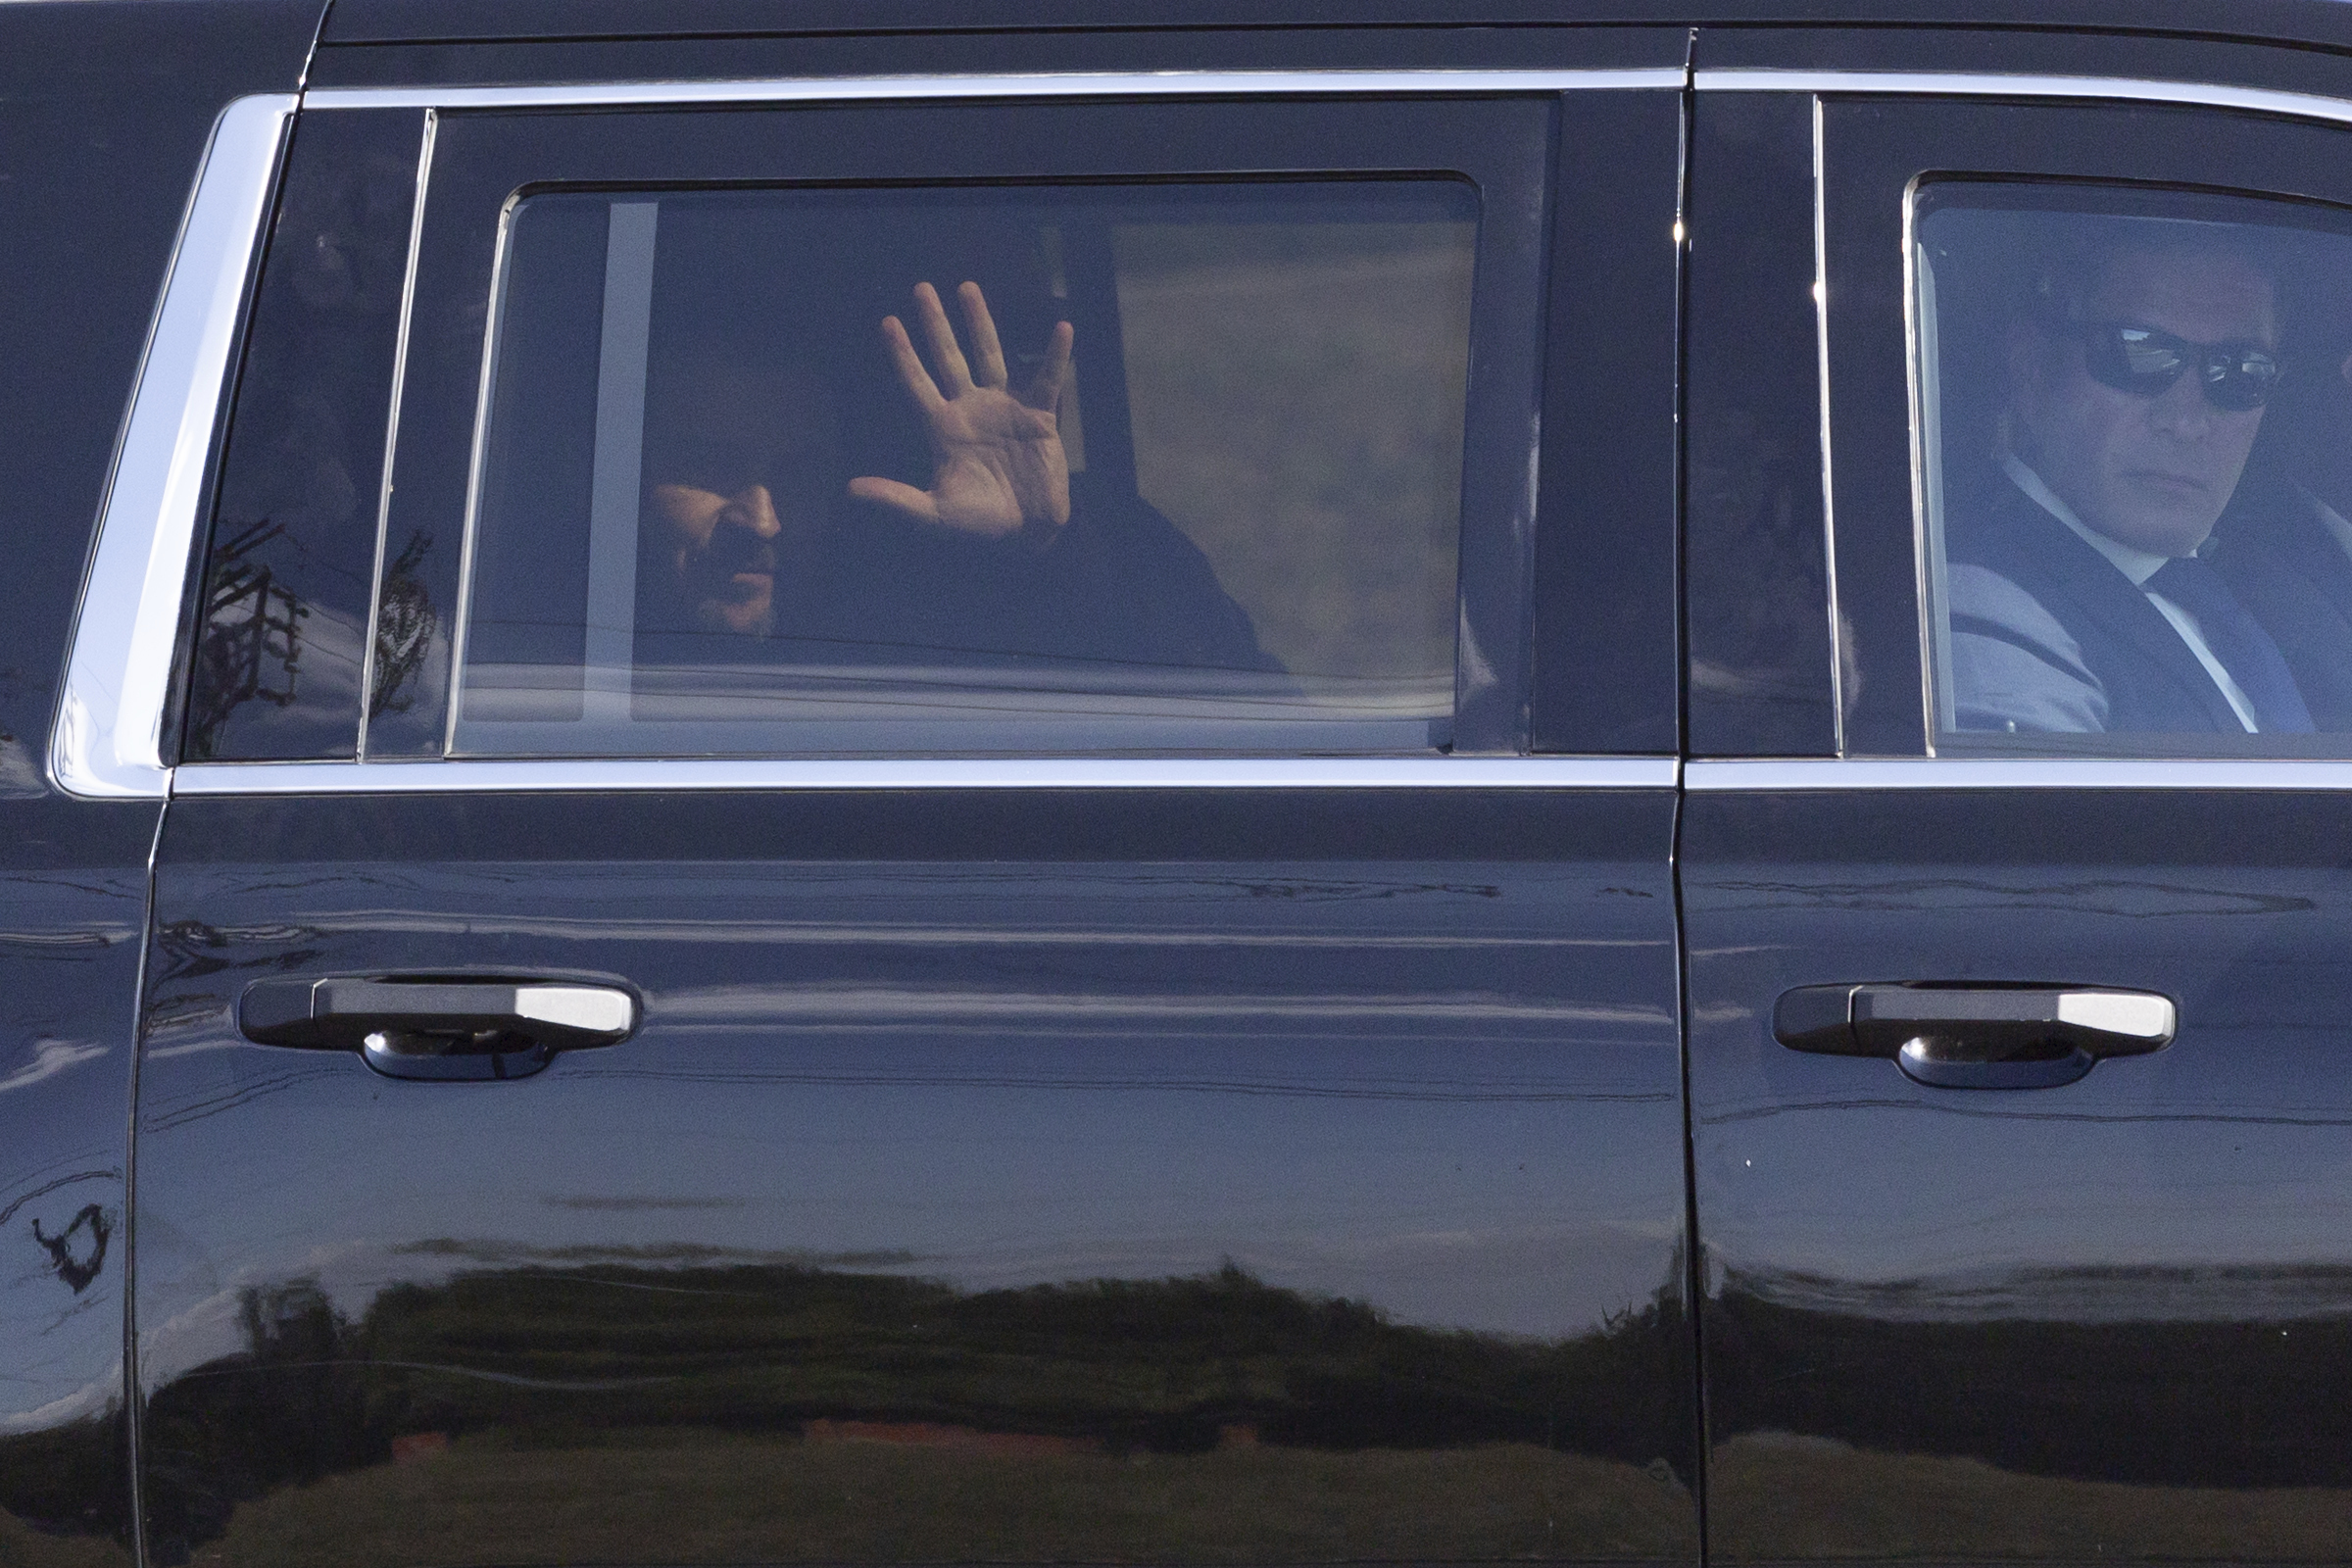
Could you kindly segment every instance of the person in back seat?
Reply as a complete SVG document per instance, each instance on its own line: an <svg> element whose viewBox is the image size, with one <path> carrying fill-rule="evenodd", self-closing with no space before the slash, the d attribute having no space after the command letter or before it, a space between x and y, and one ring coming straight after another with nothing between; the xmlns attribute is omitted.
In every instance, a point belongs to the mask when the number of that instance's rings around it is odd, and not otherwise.
<svg viewBox="0 0 2352 1568"><path fill-rule="evenodd" d="M652 442L646 556L656 583L651 628L766 639L765 655L813 663L936 663L1001 656L1138 666L1280 671L1198 547L1141 498L1090 488L1073 474L1061 442L1058 411L1075 336L1067 321L1054 326L1036 376L1015 389L985 297L974 282L957 290L969 358L931 283L915 286L913 317L929 350L930 366L898 316L882 321L884 347L928 437L933 467L928 488L870 474L839 484L837 414L821 376L793 367L710 385L675 442ZM722 477L665 458L660 446L691 447L732 433L737 471Z"/></svg>

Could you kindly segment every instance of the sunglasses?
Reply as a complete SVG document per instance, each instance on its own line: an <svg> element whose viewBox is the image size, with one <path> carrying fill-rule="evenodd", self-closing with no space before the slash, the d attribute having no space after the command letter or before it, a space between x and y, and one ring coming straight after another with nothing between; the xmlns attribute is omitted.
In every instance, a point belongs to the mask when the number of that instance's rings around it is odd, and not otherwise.
<svg viewBox="0 0 2352 1568"><path fill-rule="evenodd" d="M2150 398L2163 394L2192 368L2204 397L2214 408L2227 412L2248 412L2262 407L2281 378L2285 368L2272 352L2254 343L2201 344L2156 329L2129 323L2068 321L2063 328L2084 345L2086 372L2096 381L2115 390Z"/></svg>

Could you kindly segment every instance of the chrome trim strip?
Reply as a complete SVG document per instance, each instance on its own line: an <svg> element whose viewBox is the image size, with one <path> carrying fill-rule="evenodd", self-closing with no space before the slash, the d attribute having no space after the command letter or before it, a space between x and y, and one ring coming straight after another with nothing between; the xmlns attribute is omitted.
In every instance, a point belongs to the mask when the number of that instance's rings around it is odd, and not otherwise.
<svg viewBox="0 0 2352 1568"><path fill-rule="evenodd" d="M917 790L957 789L1672 789L1681 767L1673 758L1423 758L906 760L473 760L355 763L193 763L178 767L172 787L177 795L250 795L480 792Z"/></svg>
<svg viewBox="0 0 2352 1568"><path fill-rule="evenodd" d="M1845 651L1838 589L1833 449L1826 222L1826 131L1823 102L1818 96L1813 100L1811 117L1813 221L1815 271L1812 287L1815 309L1826 587L1829 643L1832 660L1833 732L1835 749L1841 755L1845 752Z"/></svg>
<svg viewBox="0 0 2352 1568"><path fill-rule="evenodd" d="M207 464L235 342L235 328L295 95L240 97L220 115L197 177L141 364L81 596L49 753L50 775L62 791L84 798L161 798L170 788L161 731Z"/></svg>
<svg viewBox="0 0 2352 1568"><path fill-rule="evenodd" d="M2352 101L2316 95L2192 82L2115 77L1886 72L1786 71L1743 69L1701 69L1692 74L1692 87L1702 91L1779 91L1783 92L2046 97L2156 102L2225 108L2341 122L2352 122Z"/></svg>
<svg viewBox="0 0 2352 1568"><path fill-rule="evenodd" d="M568 107L607 105L824 102L878 100L1401 93L1491 93L1649 88L1682 89L1688 80L1682 67L1582 71L1268 71L1043 74L1006 75L802 78L723 81L657 81L464 87L320 88L305 95L304 109L424 107L443 109Z"/></svg>
<svg viewBox="0 0 2352 1568"><path fill-rule="evenodd" d="M1683 765L1683 786L1690 792L1962 789L2173 790L2352 790L2352 761L2324 760L2096 759L1918 759L1694 760Z"/></svg>
<svg viewBox="0 0 2352 1568"><path fill-rule="evenodd" d="M448 631L449 662L444 677L443 753L455 749L470 620L477 523L493 387L497 371L496 358L509 275L512 216L522 198L518 191L508 198L499 215L469 450L465 507L461 525L458 590L453 619Z"/></svg>
<svg viewBox="0 0 2352 1568"><path fill-rule="evenodd" d="M413 201L412 218L398 316L382 465L367 635L360 687L361 709L356 750L362 760L366 759L375 681L376 652L402 399L405 387L415 298L432 159L437 136L438 112L424 112Z"/></svg>
<svg viewBox="0 0 2352 1568"><path fill-rule="evenodd" d="M1916 202L1920 180L1907 182L1902 201L1904 333L1914 556L1914 585L1918 611L1922 710L1927 716L1927 750L1934 756L1936 728L1949 717L1950 708L1937 700L1943 661L1938 630L1946 621L1937 612L1941 591L1941 387L1930 387L1921 325L1934 308L1932 270L1924 282L1919 264ZM1938 526L1931 527L1931 510Z"/></svg>

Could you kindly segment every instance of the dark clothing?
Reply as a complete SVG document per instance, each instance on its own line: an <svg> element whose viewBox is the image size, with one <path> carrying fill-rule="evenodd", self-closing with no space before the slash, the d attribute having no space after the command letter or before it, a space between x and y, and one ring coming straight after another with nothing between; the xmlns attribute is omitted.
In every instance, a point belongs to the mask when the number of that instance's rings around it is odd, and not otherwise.
<svg viewBox="0 0 2352 1568"><path fill-rule="evenodd" d="M1073 475L1071 519L1045 545L961 535L870 508L844 518L821 570L783 595L776 635L785 641L833 645L846 662L869 663L1051 660L1147 666L1280 672L1282 666L1261 650L1249 615L1225 593L1206 558L1168 518L1141 499Z"/></svg>
<svg viewBox="0 0 2352 1568"><path fill-rule="evenodd" d="M2142 584L2143 590L2154 592L2192 617L2206 646L2234 682L2239 698L2252 710L2257 727L2264 733L2311 733L2313 718L2278 645L2247 607L2228 578L2196 554L2170 559Z"/></svg>
<svg viewBox="0 0 2352 1568"><path fill-rule="evenodd" d="M1204 554L1164 515L1135 496L1072 475L1072 517L1048 540L978 537L920 522L885 508L847 503L823 539L774 562L774 628L767 636L741 636L651 620L639 627L638 663L705 667L713 662L873 672L886 668L1016 672L1072 689L1150 689L1167 682L1191 691L1215 672L1283 676L1284 666L1261 648L1249 615L1226 594Z"/></svg>
<svg viewBox="0 0 2352 1568"><path fill-rule="evenodd" d="M2012 484L2001 482L1984 509L1947 524L1948 591L1956 722L1963 730L2245 733L2230 702L2175 627L2123 571ZM2216 551L2216 566L2285 658L2299 690L2323 725L2342 710L2332 707L2338 680L2352 696L2352 646L2328 650L2315 598L2291 591L2284 566L2257 540L2243 538ZM2307 679L2315 679L2329 702L2315 702Z"/></svg>
<svg viewBox="0 0 2352 1568"><path fill-rule="evenodd" d="M2293 489L2258 498L2241 494L2224 515L2207 553L2249 610L2274 633L2321 731L2352 731L2352 558L2321 520L2311 497Z"/></svg>

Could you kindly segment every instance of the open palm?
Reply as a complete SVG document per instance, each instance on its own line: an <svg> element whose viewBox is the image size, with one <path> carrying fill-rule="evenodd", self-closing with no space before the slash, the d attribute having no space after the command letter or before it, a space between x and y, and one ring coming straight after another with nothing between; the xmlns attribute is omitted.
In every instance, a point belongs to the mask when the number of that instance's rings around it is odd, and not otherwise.
<svg viewBox="0 0 2352 1568"><path fill-rule="evenodd" d="M967 280L956 291L974 357L968 363L932 284L923 281L914 290L915 314L940 373L935 381L899 317L882 321L883 337L904 383L924 419L935 465L929 489L870 475L852 480L849 493L922 520L988 537L1004 537L1028 528L1050 533L1069 520L1069 467L1058 430L1057 407L1070 363L1074 332L1069 322L1056 323L1049 340L1045 363L1028 388L1011 392L1003 349L981 289Z"/></svg>

